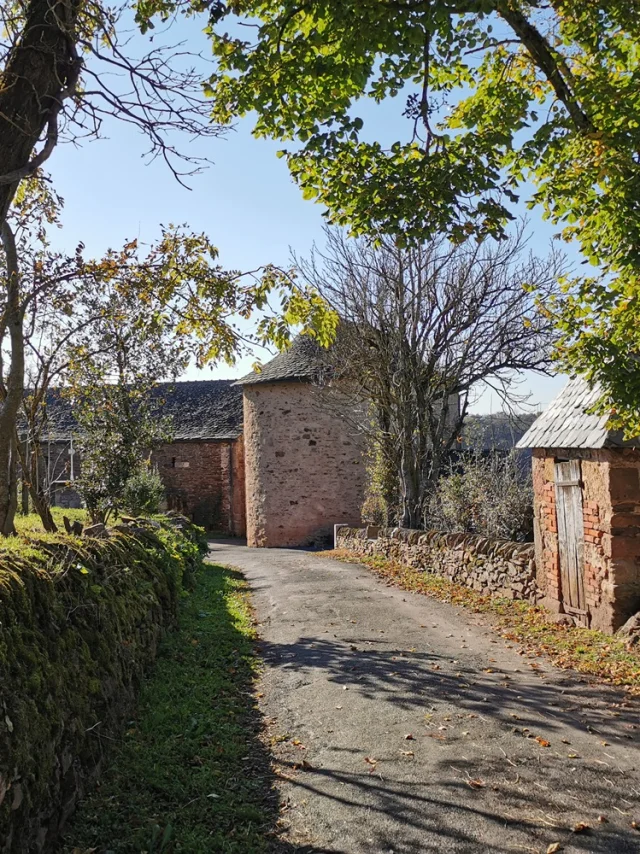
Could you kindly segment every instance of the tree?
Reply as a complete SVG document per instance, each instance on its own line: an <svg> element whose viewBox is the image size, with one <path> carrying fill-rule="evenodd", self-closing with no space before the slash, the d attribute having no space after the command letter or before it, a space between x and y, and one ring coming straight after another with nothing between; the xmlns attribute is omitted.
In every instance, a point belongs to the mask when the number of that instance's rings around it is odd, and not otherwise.
<svg viewBox="0 0 640 854"><path fill-rule="evenodd" d="M150 157L161 156L178 179L197 170L202 162L179 145L181 139L219 135L222 129L211 121L202 90L202 75L194 66L200 59L181 44L169 44L166 33L147 34L145 49L141 49L141 37L133 38L130 19L137 5L129 2L113 7L92 0L26 0L20 3L5 3L0 11L1 34L0 41L0 226L4 221L21 180L34 176L65 136L75 141L98 136L105 118L114 117L137 127L147 139ZM168 6L160 12L168 31L171 24ZM152 18L145 18L144 32L154 28Z"/></svg>
<svg viewBox="0 0 640 854"><path fill-rule="evenodd" d="M120 511L127 483L156 444L170 439L171 425L162 416L162 400L151 393L160 381L174 379L187 368L190 348L173 313L184 294L179 290L175 291L169 304L157 297L158 285L152 259L151 266L142 273L143 281L136 283L124 276L135 276L138 270L130 265L118 266L117 284L92 295L83 294L87 313L93 320L70 342L67 394L72 401L74 414L78 427L77 443L81 454L81 474L78 485L92 522L105 522ZM167 259L161 255L163 266Z"/></svg>
<svg viewBox="0 0 640 854"><path fill-rule="evenodd" d="M614 408L619 425L640 434L640 119L639 76L640 3L636 0L577 3L572 0L344 0L340 2L307 3L296 0L239 0L224 7L224 16L209 28L219 66L209 85L215 119L226 124L240 115L256 113L255 135L296 143L283 153L305 196L326 205L331 222L349 226L354 234L381 233L420 241L444 233L457 242L471 237L502 236L521 192L553 222L562 225L564 238L578 241L586 258L600 270L579 280L560 309L563 336L559 353L565 366L603 384L602 412ZM363 98L378 102L396 97L406 132L388 146L373 138L359 114Z"/></svg>
<svg viewBox="0 0 640 854"><path fill-rule="evenodd" d="M35 508L39 512L47 530L55 530L46 495L37 476L37 451L46 419L46 397L52 385L94 388L122 379L117 360L118 348L137 354L128 371L138 366L148 381L178 374L192 358L200 366L222 359L230 363L250 344L272 342L285 347L291 326L299 325L326 343L334 324L321 299L271 266L244 273L226 270L217 263L218 252L206 235L188 231L186 227L165 226L158 241L147 247L132 241L98 259L86 259L81 244L73 255L50 251L45 225L56 221L60 204L40 180L23 184L5 228L8 237L4 254L13 272L0 278L0 534L12 534L17 500L16 465L20 456ZM263 314L254 333L245 337L238 329L236 317L250 318L257 309ZM26 434L18 443L18 411L22 405ZM124 382L136 384L135 374L128 373ZM25 395L25 369L30 387Z"/></svg>
<svg viewBox="0 0 640 854"><path fill-rule="evenodd" d="M385 238L378 247L367 241L345 238L342 232L328 231L328 251L300 264L302 276L319 291L342 320L335 344L329 356L338 396L371 403L373 419L370 428L358 417L359 428L367 430L387 468L381 476L387 502L399 503L398 520L405 527L420 528L428 501L450 452L457 444L470 401L481 386L491 386L507 401L515 399L514 372L548 370L555 330L547 315L539 310L532 289L546 299L556 293L563 260L556 253L542 259L526 254L523 232L520 228L515 237L491 246L474 243L457 246L444 238L402 248Z"/></svg>

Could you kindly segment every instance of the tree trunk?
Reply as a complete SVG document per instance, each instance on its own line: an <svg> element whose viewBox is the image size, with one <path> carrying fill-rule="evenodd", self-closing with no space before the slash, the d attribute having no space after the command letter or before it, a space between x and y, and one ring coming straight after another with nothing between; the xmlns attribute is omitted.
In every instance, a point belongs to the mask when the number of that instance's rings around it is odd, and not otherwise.
<svg viewBox="0 0 640 854"><path fill-rule="evenodd" d="M6 222L2 225L0 236L4 247L7 270L7 296L5 316L5 327L9 334L10 356L11 362L5 385L1 376L3 398L0 404L0 534L6 536L15 533L14 522L17 506L17 418L24 392L24 372L25 368L23 326L23 315L20 303L20 286L17 254L13 232Z"/></svg>
<svg viewBox="0 0 640 854"><path fill-rule="evenodd" d="M30 493L34 509L41 519L45 531L54 533L59 530L53 518L49 504L46 498L36 489L30 485Z"/></svg>
<svg viewBox="0 0 640 854"><path fill-rule="evenodd" d="M416 530L421 524L420 489L418 469L416 463L414 449L410 443L406 443L403 449L401 462L402 516L401 527Z"/></svg>
<svg viewBox="0 0 640 854"><path fill-rule="evenodd" d="M80 0L31 0L27 3L22 34L10 52L0 79L0 224L4 223L20 179L33 173L38 164L44 161L57 142L57 119L63 100L74 88L81 66L75 49L76 27ZM46 127L47 139L40 155L33 159L33 152Z"/></svg>
<svg viewBox="0 0 640 854"><path fill-rule="evenodd" d="M18 446L20 461L23 473L23 478L32 502L34 510L39 516L46 532L56 533L58 529L52 515L48 498L39 486L38 467L39 452L35 449L40 447L34 443L28 453L26 447Z"/></svg>

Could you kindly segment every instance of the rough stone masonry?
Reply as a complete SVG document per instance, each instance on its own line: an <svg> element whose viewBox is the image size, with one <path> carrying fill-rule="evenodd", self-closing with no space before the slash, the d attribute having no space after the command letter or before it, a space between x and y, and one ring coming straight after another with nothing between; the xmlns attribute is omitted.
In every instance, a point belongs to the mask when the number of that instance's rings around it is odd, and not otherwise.
<svg viewBox="0 0 640 854"><path fill-rule="evenodd" d="M351 528L344 526L337 529L336 547L350 550L361 555L380 556L400 562L419 570L439 575L484 594L511 599L522 599L535 604L537 600L535 545L493 540L475 535L417 531L395 528Z"/></svg>

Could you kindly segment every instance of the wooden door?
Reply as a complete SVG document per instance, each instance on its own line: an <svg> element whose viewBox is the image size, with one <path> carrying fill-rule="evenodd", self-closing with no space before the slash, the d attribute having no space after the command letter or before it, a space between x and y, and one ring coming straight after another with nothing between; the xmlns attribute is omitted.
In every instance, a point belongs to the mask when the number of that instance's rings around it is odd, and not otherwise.
<svg viewBox="0 0 640 854"><path fill-rule="evenodd" d="M584 532L580 460L555 463L555 489L561 580L561 595L565 611L569 614L576 616L581 622L586 623L587 614L584 592Z"/></svg>

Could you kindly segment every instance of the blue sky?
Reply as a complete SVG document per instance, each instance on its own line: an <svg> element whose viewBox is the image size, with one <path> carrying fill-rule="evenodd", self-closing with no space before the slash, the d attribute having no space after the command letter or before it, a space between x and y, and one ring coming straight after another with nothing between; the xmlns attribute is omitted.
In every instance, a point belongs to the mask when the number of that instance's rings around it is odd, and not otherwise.
<svg viewBox="0 0 640 854"><path fill-rule="evenodd" d="M220 251L220 263L226 267L247 270L269 263L284 265L289 261L291 249L304 257L315 242L323 244L321 207L305 200L290 178L285 162L274 155L281 145L251 137L251 119L242 121L223 138L203 140L188 144L189 150L212 157L213 166L189 180L191 191L180 186L160 160L149 164L144 159L145 141L134 128L112 121L104 126L105 139L89 142L79 148L67 143L58 147L47 165L56 187L65 200L62 230L55 235L55 244L70 251L80 240L86 244L88 253L100 255L108 248L121 246L125 239L153 240L159 233L159 224L186 223L195 230L206 232ZM406 120L401 117L402 105L399 100L363 110L370 133L382 139L401 137ZM550 401L563 385L564 379L531 376L526 377L521 389L531 391L531 403L541 407ZM554 232L535 211L530 213L531 248L544 254ZM233 369L225 365L199 371L191 368L184 378L236 377L250 368L251 359L246 359ZM498 411L501 407L495 396L486 393L474 406L475 411ZM197 44L200 40L192 25L186 35ZM571 248L570 257L577 259L577 252Z"/></svg>

